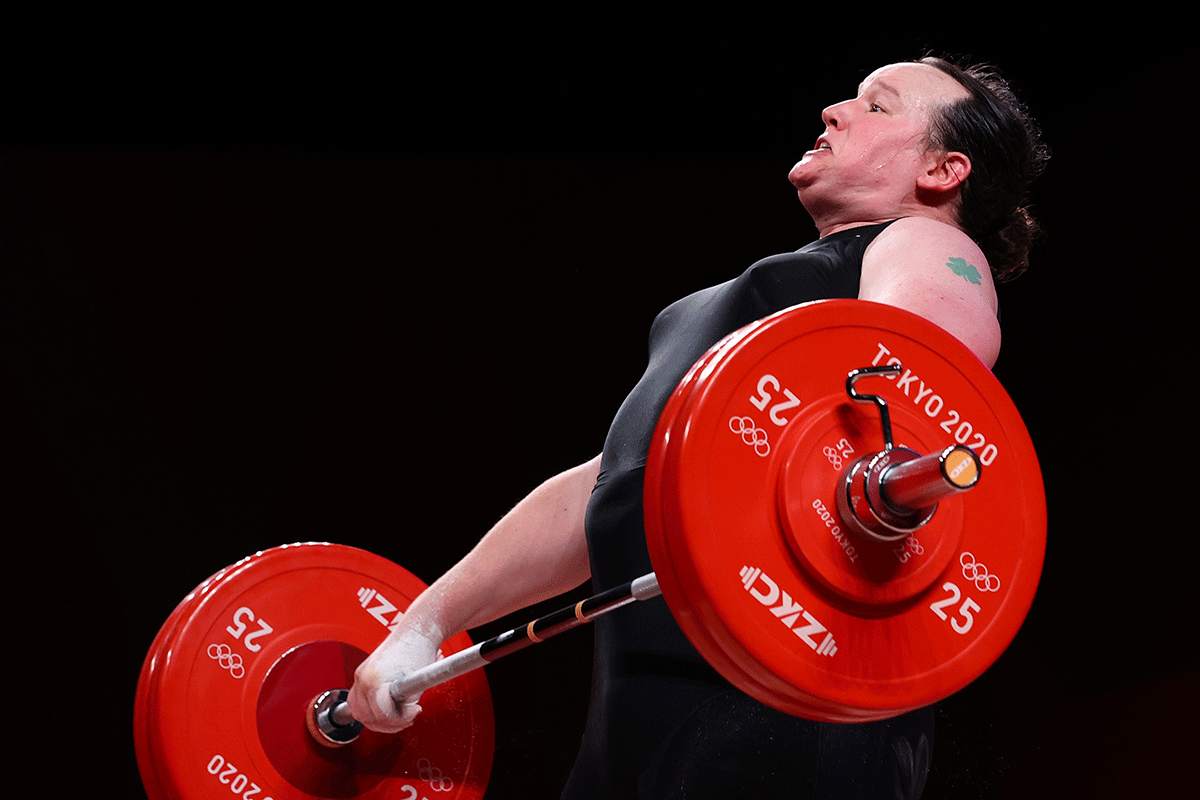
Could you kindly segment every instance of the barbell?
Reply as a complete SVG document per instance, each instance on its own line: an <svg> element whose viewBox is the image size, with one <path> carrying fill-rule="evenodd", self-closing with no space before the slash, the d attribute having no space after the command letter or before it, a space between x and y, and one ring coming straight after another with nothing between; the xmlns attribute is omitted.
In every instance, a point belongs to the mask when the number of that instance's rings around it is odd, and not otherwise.
<svg viewBox="0 0 1200 800"><path fill-rule="evenodd" d="M135 699L134 736L139 766L150 800L241 797L245 800L383 795L426 800L483 797L492 764L494 729L489 687L480 666L622 607L662 595L683 632L710 664L739 689L777 710L820 721L849 722L883 719L934 703L963 688L994 663L1018 632L1035 595L1045 549L1046 511L1039 463L1021 417L996 378L967 348L934 324L888 305L833 299L795 307L753 323L718 342L683 377L660 416L645 470L644 505L646 537L654 572L481 643L461 633L443 643L438 661L391 687L396 699L424 691L414 727L394 736L360 729L343 701L356 668L426 585L401 566L362 550L331 543L299 543L257 553L211 576L184 598L161 627L144 660Z"/></svg>

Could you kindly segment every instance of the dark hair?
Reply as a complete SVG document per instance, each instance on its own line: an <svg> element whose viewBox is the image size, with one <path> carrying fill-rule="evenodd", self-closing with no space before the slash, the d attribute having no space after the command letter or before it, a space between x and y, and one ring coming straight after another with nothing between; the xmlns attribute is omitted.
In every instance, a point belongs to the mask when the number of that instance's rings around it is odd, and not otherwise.
<svg viewBox="0 0 1200 800"><path fill-rule="evenodd" d="M941 107L933 115L930 126L930 145L941 150L962 152L970 159L973 169L961 188L958 219L967 234L982 248L997 282L1013 279L1028 267L1028 254L1039 227L1028 206L1028 188L1050 157L1037 124L996 69L988 65L962 66L943 58L928 56L917 61L937 68L959 82L969 93L969 97Z"/></svg>

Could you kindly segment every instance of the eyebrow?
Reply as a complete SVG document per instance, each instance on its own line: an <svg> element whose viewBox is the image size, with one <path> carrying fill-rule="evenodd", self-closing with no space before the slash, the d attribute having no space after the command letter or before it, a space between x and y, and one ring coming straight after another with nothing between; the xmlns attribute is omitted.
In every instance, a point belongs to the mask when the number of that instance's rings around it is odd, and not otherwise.
<svg viewBox="0 0 1200 800"><path fill-rule="evenodd" d="M891 94L897 98L902 99L901 93L892 85L884 81L877 81L873 84L872 88L886 92ZM860 84L858 88L858 95L863 93L864 84Z"/></svg>

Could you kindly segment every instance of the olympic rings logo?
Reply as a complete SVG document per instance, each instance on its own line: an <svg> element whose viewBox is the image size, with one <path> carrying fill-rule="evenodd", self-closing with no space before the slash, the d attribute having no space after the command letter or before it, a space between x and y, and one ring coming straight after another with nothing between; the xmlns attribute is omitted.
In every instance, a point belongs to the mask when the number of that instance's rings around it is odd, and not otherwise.
<svg viewBox="0 0 1200 800"><path fill-rule="evenodd" d="M423 757L417 761L418 773L420 780L427 782L431 790L435 792L447 792L452 790L454 786L454 781L443 774L441 770L434 766L428 758Z"/></svg>
<svg viewBox="0 0 1200 800"><path fill-rule="evenodd" d="M985 566L977 561L971 552L967 551L961 554L960 561L964 578L973 582L980 591L989 592L995 592L1000 589L1001 583L999 577L994 574L990 574Z"/></svg>
<svg viewBox="0 0 1200 800"><path fill-rule="evenodd" d="M760 457L766 457L770 452L770 446L768 442L767 432L763 429L756 426L752 418L745 416L733 416L728 423L731 431L741 436L743 443L753 448L755 453Z"/></svg>
<svg viewBox="0 0 1200 800"><path fill-rule="evenodd" d="M218 662L221 667L229 671L232 677L239 679L245 675L245 669L240 655L232 652L231 648L225 644L211 644L207 649L208 657Z"/></svg>

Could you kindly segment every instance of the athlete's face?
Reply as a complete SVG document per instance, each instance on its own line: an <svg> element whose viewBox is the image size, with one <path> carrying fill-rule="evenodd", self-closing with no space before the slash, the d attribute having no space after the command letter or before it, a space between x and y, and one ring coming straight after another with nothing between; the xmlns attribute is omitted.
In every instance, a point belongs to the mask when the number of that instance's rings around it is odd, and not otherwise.
<svg viewBox="0 0 1200 800"><path fill-rule="evenodd" d="M926 144L931 112L940 106L967 96L967 91L958 82L931 65L911 63L890 65L873 72L860 86L857 97L828 107L821 113L826 129L788 175L809 212L833 204L840 207L885 207L914 193L918 177L929 168L931 154Z"/></svg>

